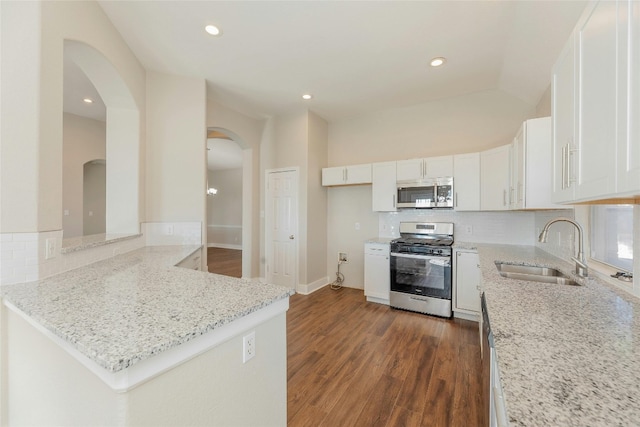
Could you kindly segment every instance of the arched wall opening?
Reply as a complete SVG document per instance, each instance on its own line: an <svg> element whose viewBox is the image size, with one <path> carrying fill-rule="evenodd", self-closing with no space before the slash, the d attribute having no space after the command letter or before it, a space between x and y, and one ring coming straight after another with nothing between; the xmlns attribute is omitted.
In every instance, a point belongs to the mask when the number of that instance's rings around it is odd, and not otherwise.
<svg viewBox="0 0 640 427"><path fill-rule="evenodd" d="M252 217L252 212L253 208L252 203L252 173L253 151L241 137L232 131L228 129L217 127L207 127L207 135L214 135L218 133L225 135L242 149L242 241L241 245L242 249L242 277L251 278L252 247L257 242L253 242Z"/></svg>
<svg viewBox="0 0 640 427"><path fill-rule="evenodd" d="M94 86L106 106L106 193L105 232L109 234L139 234L140 214L139 194L140 190L140 133L139 110L129 89L116 69L99 51L84 43L71 40L64 40L64 52L84 73Z"/></svg>

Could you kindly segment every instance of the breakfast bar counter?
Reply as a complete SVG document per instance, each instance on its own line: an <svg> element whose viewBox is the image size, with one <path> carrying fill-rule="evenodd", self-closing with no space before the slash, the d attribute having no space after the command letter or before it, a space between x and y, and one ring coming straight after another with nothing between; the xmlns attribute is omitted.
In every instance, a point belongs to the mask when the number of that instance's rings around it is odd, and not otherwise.
<svg viewBox="0 0 640 427"><path fill-rule="evenodd" d="M76 360L71 365L83 366L87 372L102 380L102 386L90 385L84 392L89 397L98 387L97 396L105 393L105 385L116 394L131 392L145 394L144 390L163 385L152 385L166 373L177 368L182 369L207 353L225 353L224 359L198 373L185 374L173 384L185 387L184 381L191 376L189 387L197 390L196 380L207 381L207 369L216 390L209 390L212 399L217 394L233 397L233 381L243 382L242 375L252 376L264 369L284 375L273 381L282 385L286 401L286 344L285 315L288 308L288 297L295 292L289 288L175 267L177 263L199 250L200 246L159 246L140 249L35 282L4 286L2 290L3 305L2 322L3 343L9 356L2 361L9 373L3 380L3 389L9 389L9 400L3 397L5 420L8 405L10 418L29 421L34 419L17 417L23 404L12 404L12 396L17 396L21 385L13 382L13 377L20 378L22 357L43 377L57 374L48 372L57 357L70 370L69 356ZM255 330L256 358L244 363L242 335ZM215 377L234 371L238 371L240 377L215 385ZM130 420L154 419L141 414L141 408ZM274 320L278 323L260 333L260 328ZM47 337L35 345L26 341L37 337ZM31 387L46 388L47 379L36 383ZM73 424L75 420L60 417L60 424ZM118 418L113 423L124 425L131 423ZM83 418L77 423L92 422L93 418ZM116 407L122 405L121 398L114 398ZM60 348L67 358L55 355ZM222 356L218 354L207 356L214 360ZM59 400L57 396L49 396L52 402ZM272 367L274 357L281 360ZM39 350L53 355L37 354ZM230 345L236 350L224 349ZM273 359L260 361L262 357Z"/></svg>

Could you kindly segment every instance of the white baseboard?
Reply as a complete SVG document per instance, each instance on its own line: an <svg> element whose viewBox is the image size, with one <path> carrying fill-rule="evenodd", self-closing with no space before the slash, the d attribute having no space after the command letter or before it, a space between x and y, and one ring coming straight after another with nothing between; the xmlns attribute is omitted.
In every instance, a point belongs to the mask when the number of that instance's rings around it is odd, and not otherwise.
<svg viewBox="0 0 640 427"><path fill-rule="evenodd" d="M242 250L242 245L219 244L217 243L209 243L208 242L207 247L214 247L218 248L229 249Z"/></svg>
<svg viewBox="0 0 640 427"><path fill-rule="evenodd" d="M329 284L329 277L324 277L308 284L298 284L296 291L297 292L304 295L308 295Z"/></svg>

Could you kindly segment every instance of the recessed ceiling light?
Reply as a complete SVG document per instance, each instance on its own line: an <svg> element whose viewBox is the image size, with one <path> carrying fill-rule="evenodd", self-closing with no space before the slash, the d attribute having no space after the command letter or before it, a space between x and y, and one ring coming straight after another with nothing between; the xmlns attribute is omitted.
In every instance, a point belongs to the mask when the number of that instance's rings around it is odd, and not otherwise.
<svg viewBox="0 0 640 427"><path fill-rule="evenodd" d="M313 95L309 94L303 94L302 97L303 99L308 100L312 99L313 97Z"/></svg>
<svg viewBox="0 0 640 427"><path fill-rule="evenodd" d="M430 65L433 67L438 67L446 63L446 58L442 57L435 57L437 58L433 58L430 62Z"/></svg>
<svg viewBox="0 0 640 427"><path fill-rule="evenodd" d="M205 31L209 34L214 36L218 36L222 34L222 32L219 28L214 25L209 25L205 26Z"/></svg>
<svg viewBox="0 0 640 427"><path fill-rule="evenodd" d="M83 101L86 103L90 104L94 102L92 99L88 98L84 98Z"/></svg>

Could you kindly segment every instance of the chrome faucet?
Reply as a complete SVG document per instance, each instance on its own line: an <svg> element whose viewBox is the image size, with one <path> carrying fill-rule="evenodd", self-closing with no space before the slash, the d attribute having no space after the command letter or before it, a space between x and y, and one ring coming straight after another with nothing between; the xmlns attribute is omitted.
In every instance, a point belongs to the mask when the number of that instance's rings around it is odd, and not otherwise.
<svg viewBox="0 0 640 427"><path fill-rule="evenodd" d="M579 223L569 218L564 217L560 217L551 220L544 226L542 231L539 236L539 242L544 243L547 241L547 236L549 228L553 223L562 221L571 223L575 226L578 232L578 250L577 257L570 258L576 263L576 274L581 277L588 277L588 267L585 259L583 241L583 229Z"/></svg>

